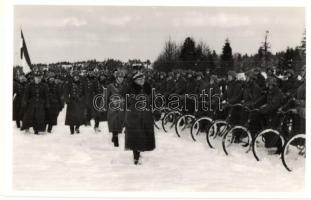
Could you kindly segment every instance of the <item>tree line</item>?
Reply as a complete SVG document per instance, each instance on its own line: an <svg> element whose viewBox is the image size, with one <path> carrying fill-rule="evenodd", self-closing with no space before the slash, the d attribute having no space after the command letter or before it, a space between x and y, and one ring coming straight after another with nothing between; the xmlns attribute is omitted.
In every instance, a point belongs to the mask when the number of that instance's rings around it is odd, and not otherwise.
<svg viewBox="0 0 311 200"><path fill-rule="evenodd" d="M179 45L170 38L165 42L163 49L160 54L154 62L152 66L155 70L167 72L177 70L185 70L204 71L207 69L217 74L225 74L229 70L234 70L238 72L245 71L258 67L264 69L268 67L273 67L279 70L293 69L295 71L300 71L301 67L305 65L306 61L306 36L304 31L303 37L300 44L293 48L288 46L285 51L276 52L274 55L270 50L270 44L268 41L268 32L267 30L264 42L259 47L257 53L253 55L234 53L233 52L229 39L227 38L224 43L221 54L219 55L213 50L209 48L207 44L201 41L197 42L191 37L187 37L184 41L182 45Z"/></svg>

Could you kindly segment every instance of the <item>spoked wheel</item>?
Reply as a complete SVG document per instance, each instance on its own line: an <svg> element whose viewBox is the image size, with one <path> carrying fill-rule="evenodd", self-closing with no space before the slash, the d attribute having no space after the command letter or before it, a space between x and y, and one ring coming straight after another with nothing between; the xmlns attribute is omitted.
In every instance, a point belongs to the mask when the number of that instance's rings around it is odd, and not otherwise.
<svg viewBox="0 0 311 200"><path fill-rule="evenodd" d="M289 171L291 171L299 168L303 168L305 165L306 152L305 139L305 134L299 134L294 136L286 143L282 153L282 162L285 168Z"/></svg>
<svg viewBox="0 0 311 200"><path fill-rule="evenodd" d="M190 133L193 140L196 141L196 137L202 132L207 132L212 124L213 122L213 120L211 118L207 117L202 117L198 119L192 124Z"/></svg>
<svg viewBox="0 0 311 200"><path fill-rule="evenodd" d="M210 148L215 148L216 146L220 146L222 136L224 135L227 130L229 126L227 122L223 120L216 120L209 128L206 135L206 139L208 144Z"/></svg>
<svg viewBox="0 0 311 200"><path fill-rule="evenodd" d="M256 160L258 161L268 156L279 154L283 148L285 143L285 139L284 138L277 130L271 129L266 129L258 134L253 141L252 148L253 154Z"/></svg>
<svg viewBox="0 0 311 200"><path fill-rule="evenodd" d="M162 121L162 127L165 132L166 132L174 127L175 124L177 120L182 114L178 111L171 111L167 113L164 117Z"/></svg>
<svg viewBox="0 0 311 200"><path fill-rule="evenodd" d="M183 115L179 117L175 125L175 131L178 137L181 137L181 133L185 132L189 132L190 134L190 130L195 120L195 116L193 115Z"/></svg>
<svg viewBox="0 0 311 200"><path fill-rule="evenodd" d="M232 128L224 134L222 141L222 146L224 151L226 155L229 155L229 153L237 152L241 152L248 153L251 149L252 142L252 138L251 134L247 128L243 126L235 126Z"/></svg>

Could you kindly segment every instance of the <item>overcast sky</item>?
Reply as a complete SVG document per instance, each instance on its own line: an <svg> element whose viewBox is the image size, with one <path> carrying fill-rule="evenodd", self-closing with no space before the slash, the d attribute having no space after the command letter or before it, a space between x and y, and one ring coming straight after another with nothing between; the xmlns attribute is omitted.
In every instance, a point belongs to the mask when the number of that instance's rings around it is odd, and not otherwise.
<svg viewBox="0 0 311 200"><path fill-rule="evenodd" d="M222 47L226 38L229 38L233 52L255 54L264 38L266 29L270 31L269 40L272 52L283 50L288 46L294 47L300 44L305 28L305 8L256 8L186 7L119 7L97 6L16 6L14 10L14 64L18 63L20 40L20 28L22 28L32 62L36 63L41 62L47 63L61 61L76 61L90 59L103 60L107 58L115 58L124 61L135 58L144 60L149 59L153 62L161 51L166 40L170 37L180 45L188 35L197 42L202 41L218 53L221 53Z"/></svg>

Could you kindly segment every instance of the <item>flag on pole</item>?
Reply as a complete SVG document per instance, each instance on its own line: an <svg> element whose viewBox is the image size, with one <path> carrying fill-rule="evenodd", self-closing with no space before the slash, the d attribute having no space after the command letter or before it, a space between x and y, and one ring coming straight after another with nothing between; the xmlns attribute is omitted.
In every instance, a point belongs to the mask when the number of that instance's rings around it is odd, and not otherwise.
<svg viewBox="0 0 311 200"><path fill-rule="evenodd" d="M24 73L26 74L30 72L31 72L31 62L27 48L25 40L23 34L22 29L21 31L21 44L20 55L21 63L23 70Z"/></svg>

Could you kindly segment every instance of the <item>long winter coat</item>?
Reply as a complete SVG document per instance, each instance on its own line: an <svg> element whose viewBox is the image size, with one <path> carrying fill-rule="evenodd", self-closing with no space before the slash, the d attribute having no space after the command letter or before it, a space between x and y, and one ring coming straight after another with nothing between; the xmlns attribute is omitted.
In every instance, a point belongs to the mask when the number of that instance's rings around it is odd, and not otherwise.
<svg viewBox="0 0 311 200"><path fill-rule="evenodd" d="M96 93L97 95L102 94L102 98L97 98L96 101L96 105L101 107L101 106L105 106L105 102L104 102L106 97L104 95L108 95L104 92L105 88L107 91L107 85L106 81L98 81L98 84L96 88ZM93 113L95 120L102 121L107 121L107 107L103 107L104 109L96 109L93 104L93 107L94 113Z"/></svg>
<svg viewBox="0 0 311 200"><path fill-rule="evenodd" d="M153 117L152 112L150 107L151 101L151 88L149 84L145 83L143 87L138 85L133 82L130 82L123 92L125 94L135 94L135 98L129 98L127 101L127 105L128 109L125 115L125 129L126 127L125 136L125 148L127 149L141 151L150 151L155 149L155 139L154 132ZM137 95L143 95L147 98L146 105L146 109L142 110L142 103L145 98L137 98Z"/></svg>
<svg viewBox="0 0 311 200"><path fill-rule="evenodd" d="M26 84L18 82L19 81L14 81L13 84L13 95L15 95L13 102L13 120L15 121L19 121L23 119L23 112L24 114L22 107L22 102Z"/></svg>
<svg viewBox="0 0 311 200"><path fill-rule="evenodd" d="M57 84L53 83L49 83L48 86L48 96L50 103L50 105L48 109L47 110L46 123L53 125L57 125L57 120L60 110L61 112L62 106L62 101L59 87Z"/></svg>
<svg viewBox="0 0 311 200"><path fill-rule="evenodd" d="M98 81L97 79L92 77L93 78L86 77L84 80L84 82L86 90L86 98L85 98L87 109L87 116L86 116L88 121L95 117L96 113L96 110L94 109L93 102L93 98L97 95L98 87Z"/></svg>
<svg viewBox="0 0 311 200"><path fill-rule="evenodd" d="M67 110L66 113L65 125L81 125L85 124L86 120L86 101L85 99L87 95L86 90L83 83L79 80L80 81L70 81L67 86L66 93Z"/></svg>
<svg viewBox="0 0 311 200"><path fill-rule="evenodd" d="M31 127L33 127L34 130L39 131L45 131L45 124L46 110L49 106L48 93L48 86L42 82L38 84L32 83L30 83L26 86L24 95L22 105L25 110L25 112L23 118L22 130L27 129Z"/></svg>
<svg viewBox="0 0 311 200"><path fill-rule="evenodd" d="M108 125L109 132L116 132L121 133L124 126L124 118L125 114L124 109L124 100L121 94L121 90L123 86L122 84L112 83L107 86L108 113L107 111L107 115ZM118 96L117 98L113 98L114 96Z"/></svg>

